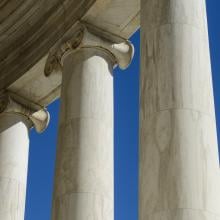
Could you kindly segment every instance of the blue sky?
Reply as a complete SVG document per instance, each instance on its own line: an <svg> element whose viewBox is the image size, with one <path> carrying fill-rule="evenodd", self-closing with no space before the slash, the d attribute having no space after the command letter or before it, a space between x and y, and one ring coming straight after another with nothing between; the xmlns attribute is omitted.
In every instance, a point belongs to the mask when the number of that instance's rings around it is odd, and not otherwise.
<svg viewBox="0 0 220 220"><path fill-rule="evenodd" d="M139 64L140 58L139 54L140 48L140 31L138 31L132 36L131 40L135 46L136 53L133 61L130 67L124 71L117 69L114 72L114 89L115 111L115 171L115 220L138 220L138 108L139 86ZM42 134L37 134L33 128L30 134L30 147L29 166L27 190L26 213L25 220L50 220L51 212L51 205L53 186L54 170L57 138L58 118L60 101L58 99L48 107L51 117L51 121L47 130ZM207 5L209 29L210 45L213 74L213 81L215 97L218 131L219 139L220 137L220 90L219 86L220 78L220 24L219 26L220 16L219 12L220 6L220 0L207 0Z"/></svg>

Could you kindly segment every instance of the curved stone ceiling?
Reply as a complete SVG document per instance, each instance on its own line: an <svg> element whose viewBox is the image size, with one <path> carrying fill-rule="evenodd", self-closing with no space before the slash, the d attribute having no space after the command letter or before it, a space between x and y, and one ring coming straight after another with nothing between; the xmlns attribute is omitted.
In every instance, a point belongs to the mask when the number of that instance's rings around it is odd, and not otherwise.
<svg viewBox="0 0 220 220"><path fill-rule="evenodd" d="M82 17L95 1L96 0L15 0L2 0L0 3L0 83L0 90L17 79L37 62L41 58L42 58L55 43L76 21Z"/></svg>

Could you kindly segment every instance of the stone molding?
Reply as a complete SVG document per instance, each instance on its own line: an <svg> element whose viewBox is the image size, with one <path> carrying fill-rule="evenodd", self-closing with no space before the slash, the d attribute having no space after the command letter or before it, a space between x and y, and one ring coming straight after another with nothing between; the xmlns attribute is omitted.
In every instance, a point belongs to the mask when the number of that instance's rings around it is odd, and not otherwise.
<svg viewBox="0 0 220 220"><path fill-rule="evenodd" d="M46 62L45 69L44 71L46 76L48 76L54 71L58 71L62 68L65 57L72 53L84 48L95 48L107 52L113 59L113 63L118 66L122 69L126 69L131 62L134 55L134 48L130 41L99 29L88 24L84 24L80 23L77 28L74 34L68 39L58 45L56 45L56 49L50 52Z"/></svg>
<svg viewBox="0 0 220 220"><path fill-rule="evenodd" d="M30 101L26 100L23 98L11 93L7 92L1 95L0 96L0 114L4 113L17 114L25 116L31 123L34 127L38 133L42 133L47 127L49 123L50 117L49 112L44 108L35 104L36 103L31 103Z"/></svg>

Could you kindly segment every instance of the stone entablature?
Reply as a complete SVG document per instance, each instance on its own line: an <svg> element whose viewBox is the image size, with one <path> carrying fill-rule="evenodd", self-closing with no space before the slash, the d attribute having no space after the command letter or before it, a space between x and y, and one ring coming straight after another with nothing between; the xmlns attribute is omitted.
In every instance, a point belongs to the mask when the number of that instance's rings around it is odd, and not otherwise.
<svg viewBox="0 0 220 220"><path fill-rule="evenodd" d="M17 1L10 0L6 1L1 1L0 6L0 67L1 71L0 82L0 90L8 86L18 79L42 58L48 51L78 20L78 19L82 17L95 2L95 0L76 0L72 1L66 0L46 0L38 1L34 0L22 1Z"/></svg>
<svg viewBox="0 0 220 220"><path fill-rule="evenodd" d="M36 84L30 86L31 92L27 92L29 89L26 80L32 78L32 81L36 81L42 84L42 78L45 61L48 55L48 51L74 27L79 20L102 29L108 32L124 38L128 38L139 28L140 2L135 0L124 0L120 1L110 0L90 0L86 1L82 0L70 1L69 0L53 1L49 0L37 1L32 0L23 2L9 0L0 3L0 20L1 24L0 31L0 67L1 71L0 82L0 90L8 89L13 92L17 93L19 89L19 95L36 102L41 105L47 105L59 96L60 78L54 77L51 82L44 82L45 86L43 91L35 90Z"/></svg>

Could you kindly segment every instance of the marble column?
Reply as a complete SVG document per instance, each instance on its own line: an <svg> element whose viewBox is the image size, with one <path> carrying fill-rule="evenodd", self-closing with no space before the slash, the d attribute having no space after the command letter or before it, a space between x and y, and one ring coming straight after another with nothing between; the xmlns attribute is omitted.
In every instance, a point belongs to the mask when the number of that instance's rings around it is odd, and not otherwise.
<svg viewBox="0 0 220 220"><path fill-rule="evenodd" d="M28 163L29 141L29 130L34 124L39 130L37 131L41 132L46 127L48 120L48 115L45 110L33 111L22 104L15 101L9 95L3 96L5 97L0 97L0 220L24 220L25 202L26 193L27 173Z"/></svg>
<svg viewBox="0 0 220 220"><path fill-rule="evenodd" d="M139 192L140 199L139 218L141 220L220 220L220 180L218 150L213 94L206 14L205 0L141 0L141 72L140 91L141 95L140 102L140 153Z"/></svg>
<svg viewBox="0 0 220 220"><path fill-rule="evenodd" d="M61 107L57 156L52 220L57 220L113 220L114 218L114 190L113 127L113 78L112 74L113 66L117 64L123 68L128 66L133 55L133 47L127 42L114 44L110 41L91 33L86 28L81 31L82 37L80 46L74 48L68 44L70 49L65 50L61 57L62 73L63 73L61 99Z"/></svg>

